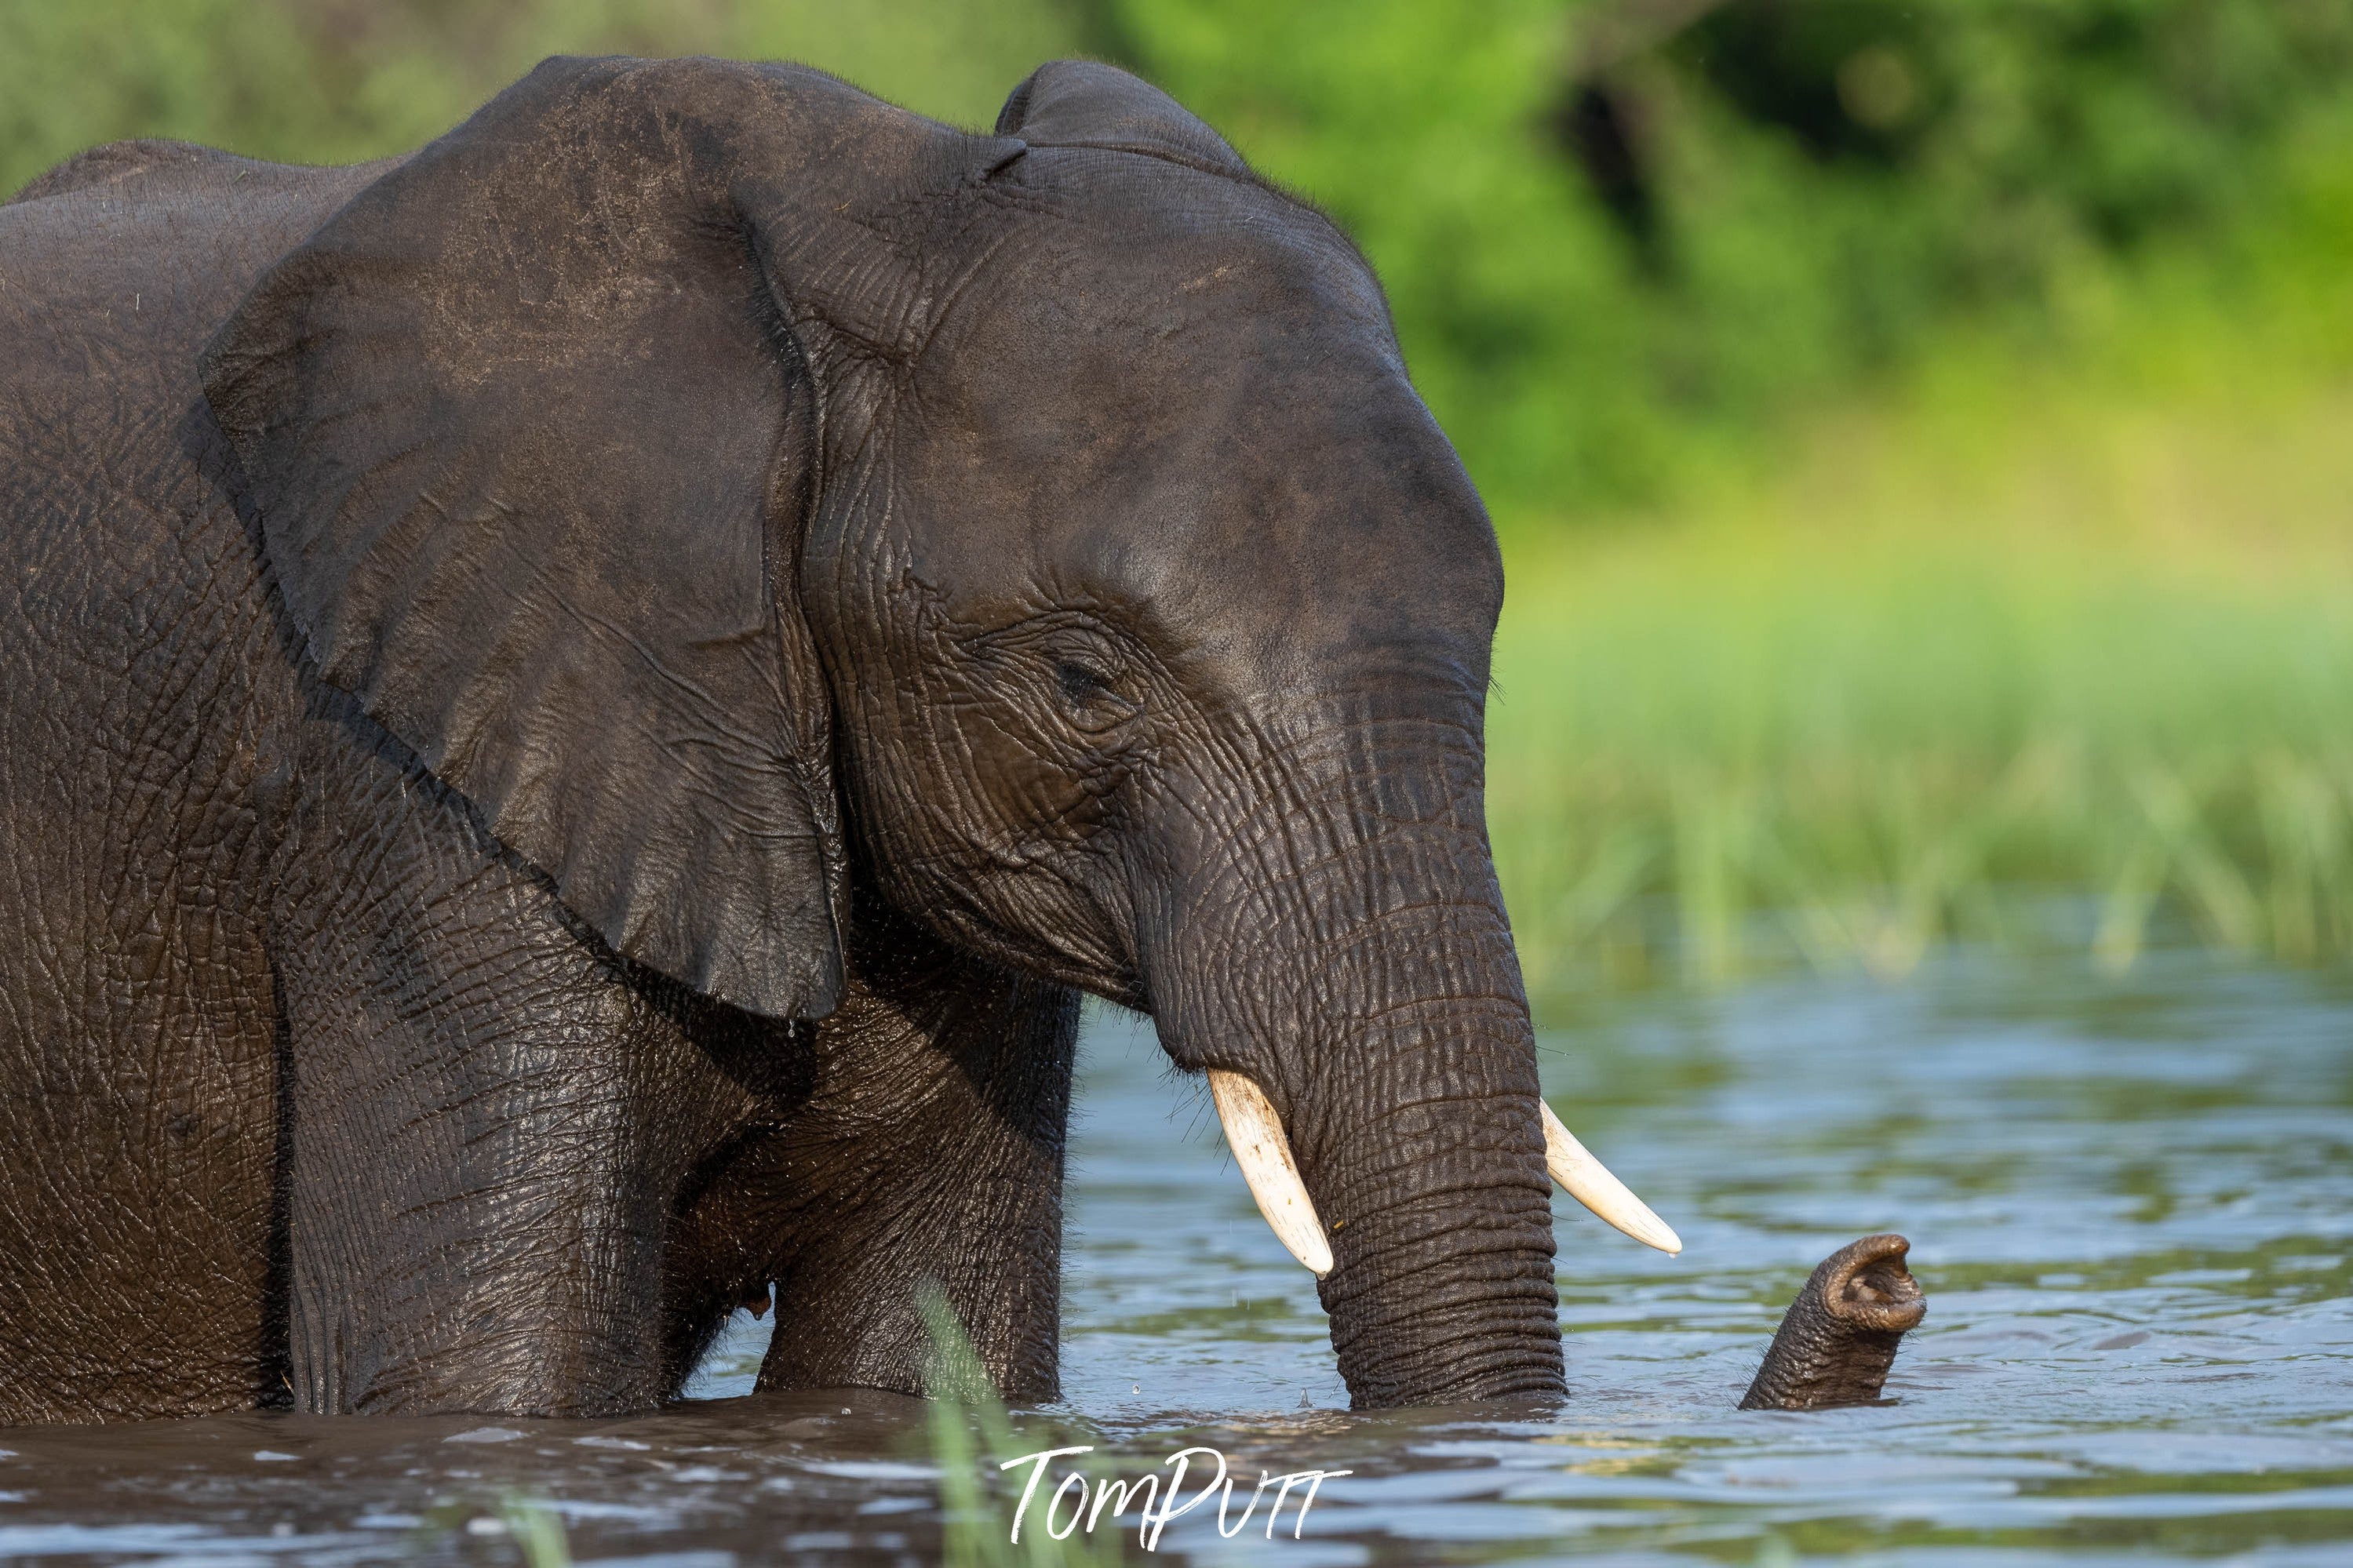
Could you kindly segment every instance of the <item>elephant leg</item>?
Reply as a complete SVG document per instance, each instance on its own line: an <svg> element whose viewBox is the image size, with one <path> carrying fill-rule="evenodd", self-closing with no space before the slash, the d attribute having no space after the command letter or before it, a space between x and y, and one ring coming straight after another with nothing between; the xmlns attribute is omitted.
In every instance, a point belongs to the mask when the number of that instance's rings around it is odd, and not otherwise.
<svg viewBox="0 0 2353 1568"><path fill-rule="evenodd" d="M692 1046L609 953L578 929L535 875L479 832L458 799L420 775L369 764L325 784L283 880L279 949L287 1041L284 1160L288 1245L290 1382L301 1410L592 1415L646 1409L665 1394L659 1300L662 1254L673 1193L710 1132Z"/></svg>
<svg viewBox="0 0 2353 1568"><path fill-rule="evenodd" d="M448 974L417 978L429 996L383 1008L364 1000L315 993L294 1002L288 1188L290 1372L297 1407L316 1412L473 1410L526 1414L611 1414L647 1407L660 1396L655 1324L662 1223L625 1067L593 1012L550 985L545 1011L509 1010L489 996L458 994Z"/></svg>
<svg viewBox="0 0 2353 1568"><path fill-rule="evenodd" d="M18 946L0 956L0 1424L140 1419L249 1407L283 1398L280 1339L263 1304L273 1285L274 1094L271 988L259 935L190 883L215 869L202 866L159 898L106 854L68 873L90 879L87 925L27 904L26 889L55 888L0 827L0 861L18 874L0 898L0 941ZM69 865L80 842L58 834L51 863Z"/></svg>
<svg viewBox="0 0 2353 1568"><path fill-rule="evenodd" d="M725 1268L705 1268L704 1321L719 1292L730 1304L774 1279L777 1328L758 1380L763 1389L860 1386L922 1393L928 1340L918 1302L924 1281L936 1281L969 1332L985 1369L1008 1398L1049 1399L1058 1393L1061 1184L1079 999L1064 987L1015 977L952 950L905 921L863 910L849 947L849 991L837 1013L816 1026L808 1097L785 1123L748 1148L682 1220L681 1258L729 1257Z"/></svg>

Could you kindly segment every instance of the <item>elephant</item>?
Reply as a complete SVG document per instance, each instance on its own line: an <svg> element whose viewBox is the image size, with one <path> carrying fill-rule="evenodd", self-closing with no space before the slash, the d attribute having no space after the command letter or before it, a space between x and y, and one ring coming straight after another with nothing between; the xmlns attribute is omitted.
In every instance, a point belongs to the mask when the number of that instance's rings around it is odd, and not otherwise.
<svg viewBox="0 0 2353 1568"><path fill-rule="evenodd" d="M1063 1151L1081 995L1148 1013L1177 1068L1207 1076L1261 1207L1317 1275L1339 1370L1360 1407L1562 1394L1550 1179L1656 1246L1673 1235L1584 1152L1540 1099L1531 1020L1483 822L1483 705L1504 582L1495 535L1472 483L1410 383L1373 271L1335 224L1259 176L1216 132L1137 77L1089 61L1041 66L983 135L920 118L802 66L610 58L549 60L420 152L351 167L280 166L173 142L117 142L66 162L0 210L0 1422L114 1420L233 1409L609 1415L670 1398L739 1302L776 1307L761 1387L923 1389L922 1289L941 1291L1008 1398L1056 1394Z"/></svg>

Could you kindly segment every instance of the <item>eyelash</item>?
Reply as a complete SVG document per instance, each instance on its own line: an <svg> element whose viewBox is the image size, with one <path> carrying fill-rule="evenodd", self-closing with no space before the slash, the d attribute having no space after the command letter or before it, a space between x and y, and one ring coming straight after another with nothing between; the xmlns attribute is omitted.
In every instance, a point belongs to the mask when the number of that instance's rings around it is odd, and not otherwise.
<svg viewBox="0 0 2353 1568"><path fill-rule="evenodd" d="M1062 703L1064 721L1089 734L1105 734L1121 728L1141 710L1141 704L1114 683L1114 679L1087 659L1065 657L1053 658L1050 668L1056 694Z"/></svg>
<svg viewBox="0 0 2353 1568"><path fill-rule="evenodd" d="M1060 660L1055 664L1055 674L1058 685L1063 697L1073 704L1085 704L1109 692L1109 679L1089 667L1069 660Z"/></svg>

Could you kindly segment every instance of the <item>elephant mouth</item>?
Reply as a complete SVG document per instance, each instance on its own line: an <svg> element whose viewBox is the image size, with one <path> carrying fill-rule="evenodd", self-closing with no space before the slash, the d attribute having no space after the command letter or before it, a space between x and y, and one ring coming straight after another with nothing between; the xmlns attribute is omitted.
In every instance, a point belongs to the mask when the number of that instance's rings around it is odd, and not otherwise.
<svg viewBox="0 0 2353 1568"><path fill-rule="evenodd" d="M1211 1068L1207 1075L1223 1133L1261 1215L1289 1252L1321 1279L1335 1266L1329 1238L1301 1175L1278 1112L1261 1088L1246 1074ZM1683 1249L1680 1237L1579 1142L1549 1106L1539 1100L1548 1173L1570 1195L1597 1216L1630 1237L1672 1257ZM1905 1286L1912 1283L1901 1269L1899 1244L1894 1272ZM1862 1292L1877 1290L1857 1275L1853 1288Z"/></svg>

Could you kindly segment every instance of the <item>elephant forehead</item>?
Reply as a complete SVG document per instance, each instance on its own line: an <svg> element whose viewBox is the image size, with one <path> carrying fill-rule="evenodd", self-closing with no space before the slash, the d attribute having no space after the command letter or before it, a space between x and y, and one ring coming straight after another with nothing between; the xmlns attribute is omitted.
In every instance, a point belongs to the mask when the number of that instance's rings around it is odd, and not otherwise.
<svg viewBox="0 0 2353 1568"><path fill-rule="evenodd" d="M926 272L934 321L920 376L941 389L974 389L1002 398L1009 379L1026 382L1031 396L1062 386L1117 396L1159 374L1198 373L1218 362L1340 335L1379 343L1394 355L1385 303L1368 266L1344 236L1321 216L1264 185L1173 166L1155 158L1089 150L1050 149L1033 153L1017 168L1050 162L1062 175L997 191L960 226L956 243L938 247Z"/></svg>
<svg viewBox="0 0 2353 1568"><path fill-rule="evenodd" d="M1493 536L1472 484L1409 381L1376 282L1356 250L1320 216L1265 186L1122 153L1052 148L1023 158L1020 201L975 228L976 261L961 271L891 433L892 500L916 574L969 624L995 625L1038 608L1081 604L1126 620L1164 650L1215 657L1243 679L1265 680L1287 659L1309 679L1337 652L1436 647L1483 666L1502 589Z"/></svg>
<svg viewBox="0 0 2353 1568"><path fill-rule="evenodd" d="M1345 664L1438 662L1482 673L1500 601L1502 574L1494 538L1474 489L1438 427L1393 364L1328 363L1302 376L1246 375L1169 389L1166 409L1133 420L1082 418L1058 426L1030 410L970 422L940 439L919 440L900 468L894 506L910 526L911 565L969 625L1000 624L1041 608L1080 605L1128 626L1166 658L1208 661L1248 686L1327 684Z"/></svg>
<svg viewBox="0 0 2353 1568"><path fill-rule="evenodd" d="M1204 257L1277 263L1284 258L1369 286L1370 271L1351 241L1320 212L1264 182L1107 147L1033 147L984 189L1031 246L1063 244L1074 253L1093 253L1131 269L1155 258L1166 260L1166 272L1176 282L1198 275L1192 265ZM1146 265L1140 277L1162 270Z"/></svg>

